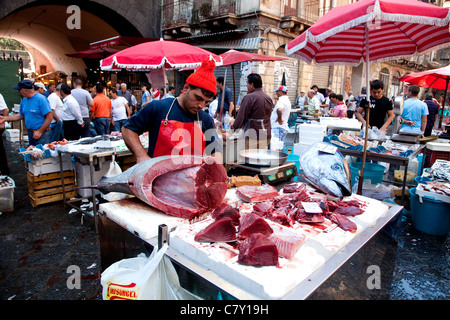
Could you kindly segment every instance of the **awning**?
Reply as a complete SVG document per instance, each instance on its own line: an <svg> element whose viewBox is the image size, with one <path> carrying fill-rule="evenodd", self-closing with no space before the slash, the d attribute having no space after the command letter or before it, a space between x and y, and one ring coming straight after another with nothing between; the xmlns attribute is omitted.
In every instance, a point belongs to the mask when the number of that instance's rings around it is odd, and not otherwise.
<svg viewBox="0 0 450 320"><path fill-rule="evenodd" d="M260 37L255 37L253 38L246 38L237 40L233 40L220 42L213 42L201 44L199 44L196 46L206 49L231 49L231 48L236 50L254 50L258 49L262 38Z"/></svg>
<svg viewBox="0 0 450 320"><path fill-rule="evenodd" d="M154 38L132 37L120 36L116 36L110 38L90 43L90 49L98 49L107 47L120 46L124 46L128 47L136 45L142 43L152 41L159 40L159 38Z"/></svg>

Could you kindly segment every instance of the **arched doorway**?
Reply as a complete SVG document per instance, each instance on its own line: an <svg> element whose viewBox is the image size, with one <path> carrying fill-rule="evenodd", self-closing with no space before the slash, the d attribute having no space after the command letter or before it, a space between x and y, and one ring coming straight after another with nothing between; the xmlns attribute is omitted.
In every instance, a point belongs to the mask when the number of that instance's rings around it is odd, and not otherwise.
<svg viewBox="0 0 450 320"><path fill-rule="evenodd" d="M384 95L389 97L390 77L390 73L388 69L387 68L383 68L380 72L379 78L384 84L384 88L383 93Z"/></svg>

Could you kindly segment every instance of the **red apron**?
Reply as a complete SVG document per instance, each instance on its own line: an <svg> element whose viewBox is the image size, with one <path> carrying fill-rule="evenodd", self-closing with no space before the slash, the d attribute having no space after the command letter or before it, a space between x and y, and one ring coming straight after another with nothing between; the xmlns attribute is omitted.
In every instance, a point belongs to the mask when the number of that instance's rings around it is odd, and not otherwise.
<svg viewBox="0 0 450 320"><path fill-rule="evenodd" d="M174 120L168 120L169 115L176 99L174 99L165 118L161 123L155 148L153 153L153 157L156 157L170 155L203 155L206 144L206 140L202 131L201 127L198 123L194 122L185 123ZM197 115L197 121L199 122L198 113Z"/></svg>

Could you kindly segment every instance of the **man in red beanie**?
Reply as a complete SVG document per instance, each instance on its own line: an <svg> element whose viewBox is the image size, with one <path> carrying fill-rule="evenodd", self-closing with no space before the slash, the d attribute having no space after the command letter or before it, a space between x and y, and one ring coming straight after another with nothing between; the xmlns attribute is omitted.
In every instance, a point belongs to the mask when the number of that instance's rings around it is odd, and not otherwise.
<svg viewBox="0 0 450 320"><path fill-rule="evenodd" d="M203 109L216 93L216 81L213 71L215 67L214 61L209 60L203 62L200 68L188 77L179 97L172 99L154 100L128 119L122 128L122 136L128 148L135 156L138 163L153 157L172 155L212 155L222 164L222 146L219 142L213 119ZM138 136L145 132L149 132L149 143L147 152L142 145Z"/></svg>

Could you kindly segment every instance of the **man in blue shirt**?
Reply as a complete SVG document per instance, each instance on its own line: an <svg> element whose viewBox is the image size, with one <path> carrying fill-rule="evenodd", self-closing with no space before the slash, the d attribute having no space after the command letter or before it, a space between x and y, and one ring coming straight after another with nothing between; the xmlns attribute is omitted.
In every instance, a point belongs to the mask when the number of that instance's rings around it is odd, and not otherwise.
<svg viewBox="0 0 450 320"><path fill-rule="evenodd" d="M421 89L416 85L412 85L412 86L408 88L408 99L404 103L403 111L401 117L402 123L399 132L400 133L403 131L424 132L426 127L427 122L428 108L426 104L418 99L418 95Z"/></svg>
<svg viewBox="0 0 450 320"><path fill-rule="evenodd" d="M232 117L234 108L234 105L231 90L227 87L224 84L224 78L222 77L218 77L217 80L217 86L220 91L219 90L218 97L218 105L214 118L217 118L218 115L220 115L220 110L222 102L222 94L223 96L223 112L222 116L224 117L226 112L228 113L230 117Z"/></svg>
<svg viewBox="0 0 450 320"><path fill-rule="evenodd" d="M38 94L34 89L33 83L29 80L22 80L13 89L18 90L23 98L20 104L20 109L19 114L8 116L0 116L0 123L7 121L12 122L24 119L26 128L27 128L29 141L29 145L48 144L50 141L51 134L50 125L53 119L51 108L47 98L41 94Z"/></svg>

